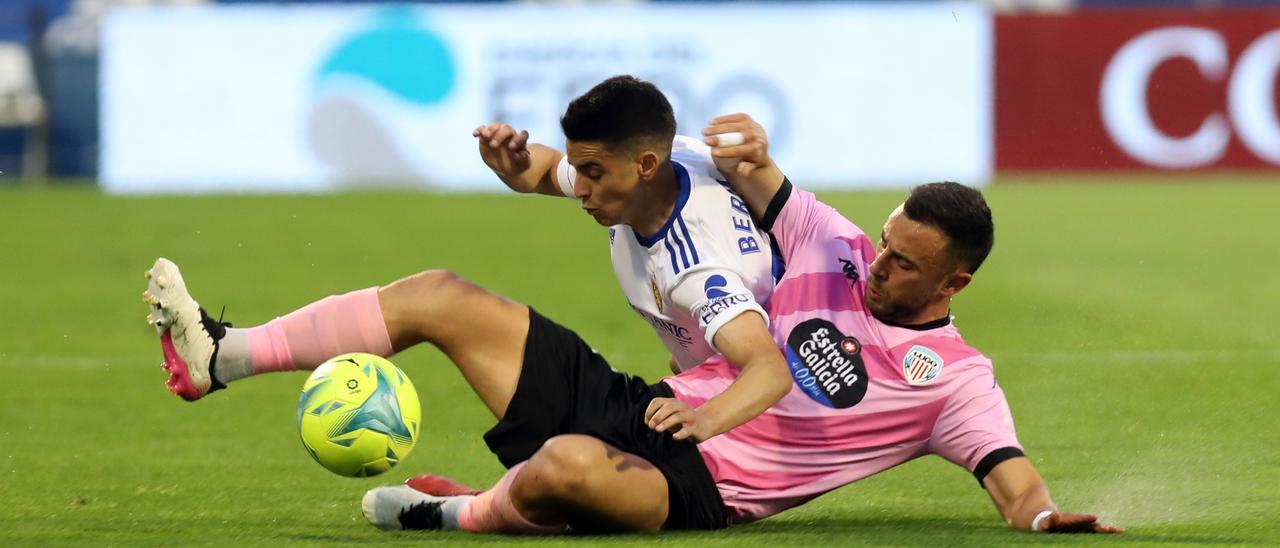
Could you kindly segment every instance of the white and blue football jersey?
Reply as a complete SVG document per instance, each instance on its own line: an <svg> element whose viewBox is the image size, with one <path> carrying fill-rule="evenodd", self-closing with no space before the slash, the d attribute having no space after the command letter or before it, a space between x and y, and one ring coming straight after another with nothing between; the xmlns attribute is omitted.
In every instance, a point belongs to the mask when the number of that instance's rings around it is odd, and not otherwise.
<svg viewBox="0 0 1280 548"><path fill-rule="evenodd" d="M707 145L695 138L676 136L671 158L681 188L671 217L657 233L644 238L627 225L615 225L609 229L614 272L632 308L651 325L684 371L718 353L712 341L721 326L744 312L754 310L767 322L767 316L761 306L771 295L774 285L774 256L768 235L756 226L744 202L721 179ZM565 157L559 164L557 176L563 192L571 198L576 172Z"/></svg>

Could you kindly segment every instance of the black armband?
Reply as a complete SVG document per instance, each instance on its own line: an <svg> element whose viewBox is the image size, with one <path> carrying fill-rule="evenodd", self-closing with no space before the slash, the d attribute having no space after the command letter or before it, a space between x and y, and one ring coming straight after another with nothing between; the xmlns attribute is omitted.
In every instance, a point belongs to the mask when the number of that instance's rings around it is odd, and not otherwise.
<svg viewBox="0 0 1280 548"><path fill-rule="evenodd" d="M1005 461L1013 458L1026 456L1023 451L1015 447L1004 447L991 452L981 459L973 473L980 486L985 487L983 483L986 476L999 464Z"/></svg>
<svg viewBox="0 0 1280 548"><path fill-rule="evenodd" d="M766 232L770 232L777 217L788 200L792 190L792 185L788 179L784 177L784 181L768 205L762 217L759 221L759 227Z"/></svg>

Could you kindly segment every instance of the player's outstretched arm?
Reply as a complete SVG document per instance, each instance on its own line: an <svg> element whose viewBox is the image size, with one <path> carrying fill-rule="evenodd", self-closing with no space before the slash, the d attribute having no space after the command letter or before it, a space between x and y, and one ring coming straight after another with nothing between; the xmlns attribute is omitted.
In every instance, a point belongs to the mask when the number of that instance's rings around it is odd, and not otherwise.
<svg viewBox="0 0 1280 548"><path fill-rule="evenodd" d="M768 155L768 139L765 130L748 115L740 113L715 117L703 131L705 143L712 147L712 155L721 173L727 177L732 187L743 199L757 221L762 218L770 203L785 180L783 173Z"/></svg>
<svg viewBox="0 0 1280 548"><path fill-rule="evenodd" d="M555 169L563 155L559 150L539 144L528 142L529 135L527 131L516 131L511 125L493 123L477 127L472 133L477 139L481 158L508 187L519 193L537 193L556 196L563 196L555 174Z"/></svg>
<svg viewBox="0 0 1280 548"><path fill-rule="evenodd" d="M768 331L766 323L759 313L752 311L741 314L724 324L715 335L714 342L716 347L728 361L743 371L729 387L697 408L693 408L675 398L655 398L648 407L645 418L648 426L658 432L673 431L673 438L678 440L687 439L700 442L730 430L758 416L783 397L790 391L792 383L786 362Z"/></svg>
<svg viewBox="0 0 1280 548"><path fill-rule="evenodd" d="M1060 512L1050 498L1045 482L1026 457L1017 457L1000 462L983 480L983 484L1007 523L1013 528L1043 532L1060 533L1093 533L1116 534L1125 532L1121 526L1099 523L1097 515Z"/></svg>

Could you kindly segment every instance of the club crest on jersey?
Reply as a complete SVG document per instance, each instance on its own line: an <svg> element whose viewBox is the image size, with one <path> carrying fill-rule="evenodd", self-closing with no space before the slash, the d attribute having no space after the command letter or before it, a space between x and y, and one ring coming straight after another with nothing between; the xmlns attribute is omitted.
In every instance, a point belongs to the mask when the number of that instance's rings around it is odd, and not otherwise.
<svg viewBox="0 0 1280 548"><path fill-rule="evenodd" d="M655 277L651 275L650 280L652 292L657 310L660 314L663 312L664 305L658 285Z"/></svg>
<svg viewBox="0 0 1280 548"><path fill-rule="evenodd" d="M922 385L936 378L944 364L940 356L929 348L919 345L915 345L908 351L903 360L904 373L907 381L912 385Z"/></svg>
<svg viewBox="0 0 1280 548"><path fill-rule="evenodd" d="M865 396L868 385L866 368L861 355L861 343L854 338L843 334L832 323L822 319L811 319L798 324L788 336L785 352L789 368L795 382L807 396L824 406L843 409L857 405Z"/></svg>

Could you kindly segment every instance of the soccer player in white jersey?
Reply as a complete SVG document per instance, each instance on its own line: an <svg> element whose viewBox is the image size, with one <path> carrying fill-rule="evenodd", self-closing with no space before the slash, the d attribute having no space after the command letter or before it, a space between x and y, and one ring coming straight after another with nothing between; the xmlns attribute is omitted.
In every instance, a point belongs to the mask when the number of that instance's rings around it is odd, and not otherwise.
<svg viewBox="0 0 1280 548"><path fill-rule="evenodd" d="M614 239L633 238L638 245L624 265L664 277L658 297L678 304L654 303L707 343L689 352L717 352L742 370L739 378L698 408L678 405L670 389L616 372L576 335L526 307L487 292L445 271L428 271L391 284L328 297L260 326L239 330L209 317L188 291L176 264L161 258L150 271L145 300L153 307L148 318L160 334L170 390L187 400L197 400L229 383L260 373L314 368L333 355L357 350L387 356L423 342L434 344L448 355L499 422L484 438L509 471L497 486L478 495L437 501L408 486L371 491L363 500L364 513L379 527L460 527L476 531L544 531L550 529L642 530L722 527L724 523L714 485L693 444L726 432L757 415L791 390L786 364L769 331L754 288L766 296L771 282L771 262L760 263L759 275L743 280L743 257L768 255L742 204L716 182L703 145L686 141L686 148L704 148L702 155L681 151L684 161L670 162L675 123L668 103L652 85L629 78L615 78L591 91L566 114L566 133L580 138L570 142L569 156L582 174L573 184L574 191L602 224L617 226ZM559 182L560 177L547 174L534 182ZM712 240L714 236L732 238L733 246ZM646 413L665 420L646 423Z"/></svg>
<svg viewBox="0 0 1280 548"><path fill-rule="evenodd" d="M715 340L721 329L733 321L759 331L758 318L766 317L761 306L773 289L774 261L768 236L756 227L745 204L722 180L707 145L700 139L675 135L676 122L669 102L654 85L630 76L618 76L605 80L571 102L561 120L567 154L548 146L528 142L528 133L497 123L475 129L482 159L507 186L520 193L532 192L578 199L587 213L608 229L614 273L630 305L656 332L672 356L672 372L686 370L717 354Z"/></svg>

